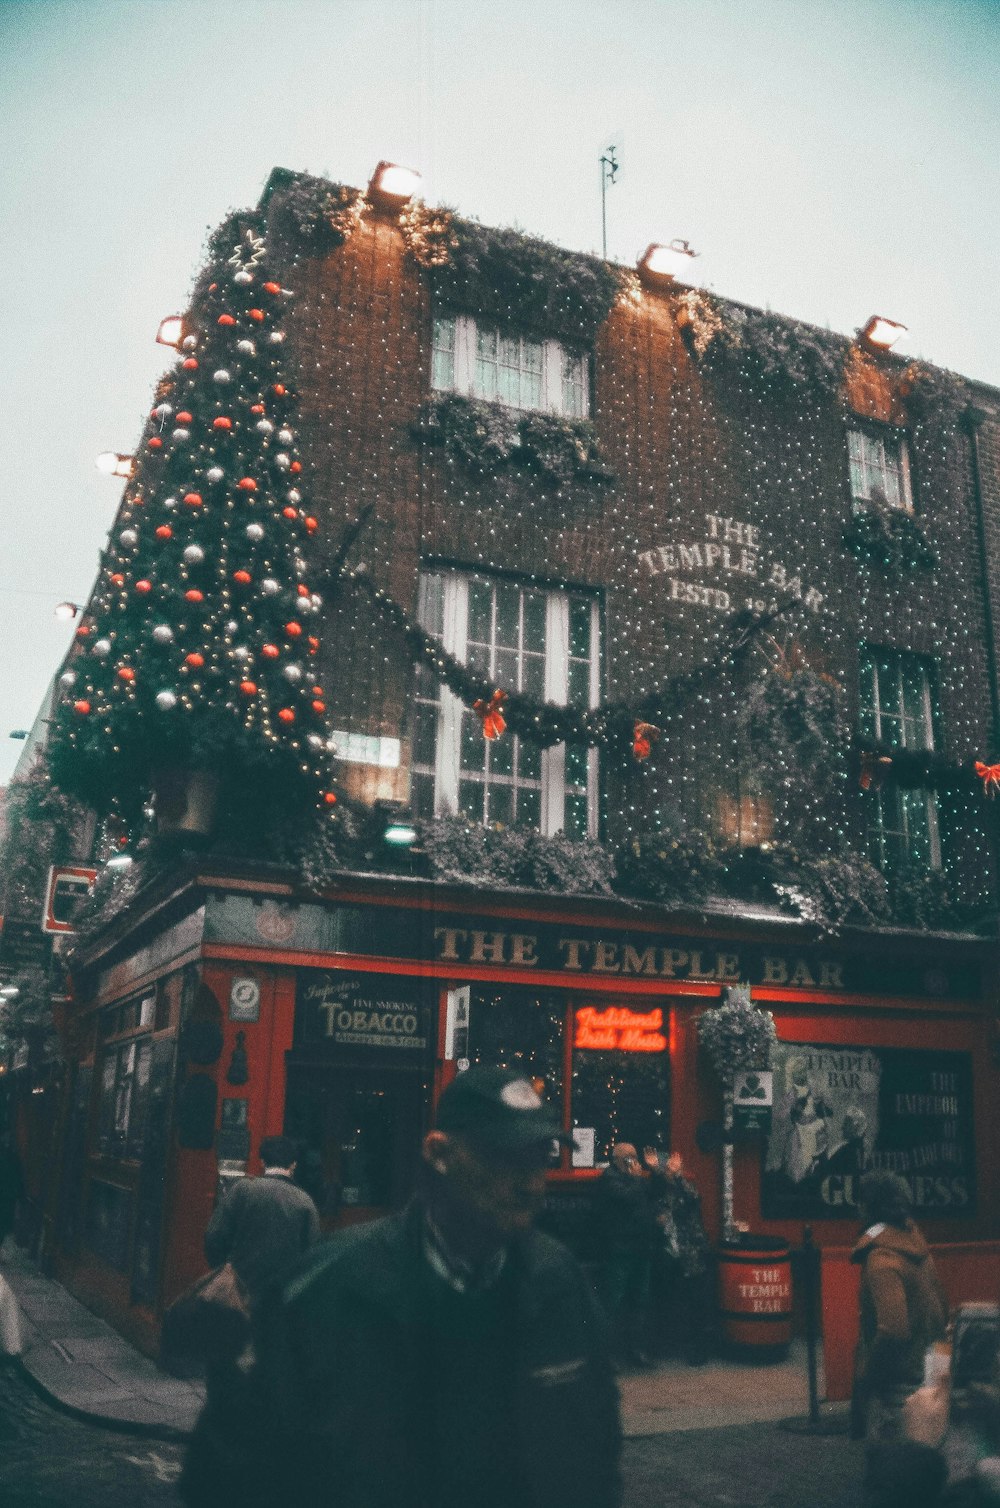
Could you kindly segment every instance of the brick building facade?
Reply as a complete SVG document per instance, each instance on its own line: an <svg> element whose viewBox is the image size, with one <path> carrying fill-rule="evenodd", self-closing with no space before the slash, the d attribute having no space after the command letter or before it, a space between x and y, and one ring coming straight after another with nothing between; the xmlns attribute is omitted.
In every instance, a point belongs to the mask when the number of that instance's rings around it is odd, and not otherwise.
<svg viewBox="0 0 1000 1508"><path fill-rule="evenodd" d="M432 268L418 220L371 201L324 248L304 234L301 204L331 187L276 171L257 211L227 227L264 233L290 302L286 338L299 372L297 438L326 581L319 660L345 807L415 820L421 841L392 862L376 837L323 874L212 848L158 873L78 947L62 1172L53 1202L55 1260L68 1281L151 1345L162 1304L196 1274L218 1176L251 1171L260 1136L288 1129L333 1226L404 1199L436 1094L463 1059L516 1062L544 1081L578 1143L552 1171L553 1223L587 1248L587 1190L616 1136L678 1148L701 1187L710 1231L718 1233L720 1090L697 1050L697 1016L726 986L746 980L779 1029L772 1128L736 1145L736 1213L757 1231L796 1242L809 1220L833 1263L856 1225L855 1180L864 1163L897 1167L909 1177L931 1238L962 1249L960 1287L996 1262L998 1184L990 1142L997 1069L994 821L976 765L997 753L997 627L1000 622L1000 417L997 393L845 338L461 221ZM503 737L488 740L468 687L508 717Z"/></svg>

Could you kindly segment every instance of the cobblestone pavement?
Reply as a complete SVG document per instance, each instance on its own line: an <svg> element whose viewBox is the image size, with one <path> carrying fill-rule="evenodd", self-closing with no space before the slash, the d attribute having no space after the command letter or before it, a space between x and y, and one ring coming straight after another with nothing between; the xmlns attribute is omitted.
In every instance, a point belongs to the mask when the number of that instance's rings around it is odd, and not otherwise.
<svg viewBox="0 0 1000 1508"><path fill-rule="evenodd" d="M861 1450L843 1434L812 1436L789 1432L779 1425L760 1424L662 1434L626 1442L624 1508L803 1508L857 1508ZM41 1400L15 1368L0 1369L0 1501L4 1508L180 1508L175 1489L184 1447L81 1422Z"/></svg>

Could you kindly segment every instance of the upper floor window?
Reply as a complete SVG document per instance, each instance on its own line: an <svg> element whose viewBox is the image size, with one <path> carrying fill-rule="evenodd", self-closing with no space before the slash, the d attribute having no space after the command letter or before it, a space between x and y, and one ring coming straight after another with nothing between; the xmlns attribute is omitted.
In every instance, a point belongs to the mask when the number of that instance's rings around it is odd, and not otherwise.
<svg viewBox="0 0 1000 1508"><path fill-rule="evenodd" d="M852 496L856 504L870 502L908 511L912 509L909 463L905 439L902 435L891 431L876 433L861 429L849 429L848 434L848 450Z"/></svg>
<svg viewBox="0 0 1000 1508"><path fill-rule="evenodd" d="M860 660L860 729L863 742L891 747L930 751L934 750L934 709L930 665L916 655L897 651L863 649ZM873 861L889 873L905 864L927 869L941 868L941 852L938 803L933 790L900 788L889 780L880 788L872 787L867 794L870 850Z"/></svg>
<svg viewBox="0 0 1000 1508"><path fill-rule="evenodd" d="M433 319L431 387L440 391L452 391L521 410L553 412L577 419L589 416L589 369L587 356L570 353L556 340L537 341L520 334L507 334L467 316L444 316Z"/></svg>
<svg viewBox="0 0 1000 1508"><path fill-rule="evenodd" d="M885 649L863 648L859 664L860 728L863 741L899 748L934 750L934 717L931 672L927 661L913 654Z"/></svg>
<svg viewBox="0 0 1000 1508"><path fill-rule="evenodd" d="M480 718L422 666L417 679L412 765L412 804L418 816L461 813L476 823L526 826L551 835L560 831L575 837L597 836L597 750L564 743L545 749L508 731L496 740L484 739ZM440 640L457 659L479 671L493 686L559 705L597 706L599 698L599 608L595 597L526 585L504 578L453 571L427 571L420 577L418 616L423 627Z"/></svg>

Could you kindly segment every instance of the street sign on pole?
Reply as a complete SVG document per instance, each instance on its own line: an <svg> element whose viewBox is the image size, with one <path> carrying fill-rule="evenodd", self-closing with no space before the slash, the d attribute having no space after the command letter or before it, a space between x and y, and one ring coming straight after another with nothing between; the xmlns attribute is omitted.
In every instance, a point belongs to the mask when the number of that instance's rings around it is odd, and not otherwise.
<svg viewBox="0 0 1000 1508"><path fill-rule="evenodd" d="M96 868L80 866L50 866L41 926L43 932L60 934L75 932L75 918L81 906L93 891L97 875Z"/></svg>

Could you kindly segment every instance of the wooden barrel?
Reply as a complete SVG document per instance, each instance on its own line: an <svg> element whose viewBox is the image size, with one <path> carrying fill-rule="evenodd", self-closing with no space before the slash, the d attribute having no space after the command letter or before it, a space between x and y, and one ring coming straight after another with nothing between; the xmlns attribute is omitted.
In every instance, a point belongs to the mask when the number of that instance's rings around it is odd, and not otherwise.
<svg viewBox="0 0 1000 1508"><path fill-rule="evenodd" d="M789 1345L792 1333L792 1282L788 1243L769 1237L747 1234L738 1243L723 1245L718 1252L718 1302L724 1337L731 1345L774 1352Z"/></svg>

